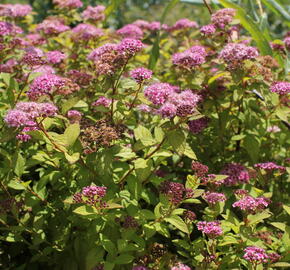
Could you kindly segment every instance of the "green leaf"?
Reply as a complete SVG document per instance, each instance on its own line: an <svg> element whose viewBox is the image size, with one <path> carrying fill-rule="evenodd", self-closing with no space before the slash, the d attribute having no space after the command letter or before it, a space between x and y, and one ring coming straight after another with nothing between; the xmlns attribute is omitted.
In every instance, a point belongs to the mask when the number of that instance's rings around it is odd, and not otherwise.
<svg viewBox="0 0 290 270"><path fill-rule="evenodd" d="M134 257L134 256L127 254L121 254L120 256L116 257L116 259L114 261L115 264L127 264L133 261Z"/></svg>
<svg viewBox="0 0 290 270"><path fill-rule="evenodd" d="M79 123L76 123L69 125L65 131L64 134L67 138L67 142L68 146L73 146L77 139L80 133L80 127Z"/></svg>
<svg viewBox="0 0 290 270"><path fill-rule="evenodd" d="M290 268L290 263L286 262L276 262L278 263L271 264L270 267L286 267Z"/></svg>
<svg viewBox="0 0 290 270"><path fill-rule="evenodd" d="M286 205L283 205L283 209L287 212L288 215L290 215L290 207Z"/></svg>
<svg viewBox="0 0 290 270"><path fill-rule="evenodd" d="M286 229L286 224L281 222L271 222L270 224L275 227L281 230L281 231L285 231Z"/></svg>
<svg viewBox="0 0 290 270"><path fill-rule="evenodd" d="M285 21L288 26L290 25L290 15L286 9L275 0L262 0L263 3L271 10L277 15L282 17Z"/></svg>
<svg viewBox="0 0 290 270"><path fill-rule="evenodd" d="M186 233L189 234L189 230L186 224L179 216L173 215L168 218L163 219L168 222L174 226L181 231Z"/></svg>
<svg viewBox="0 0 290 270"><path fill-rule="evenodd" d="M262 212L254 215L250 215L248 216L249 224L250 225L254 225L252 224L258 223L271 216L271 215L268 211L264 211Z"/></svg>
<svg viewBox="0 0 290 270"><path fill-rule="evenodd" d="M184 154L186 147L186 138L184 134L181 130L175 130L168 133L168 140L170 144L176 152L180 155Z"/></svg>
<svg viewBox="0 0 290 270"><path fill-rule="evenodd" d="M150 146L155 144L156 142L153 138L152 134L151 133L148 129L141 125L134 129L134 134L136 139L141 141L144 146Z"/></svg>
<svg viewBox="0 0 290 270"><path fill-rule="evenodd" d="M76 104L78 103L79 99L79 97L73 97L69 99L62 104L62 109L61 109L63 114L64 114L69 110Z"/></svg>
<svg viewBox="0 0 290 270"><path fill-rule="evenodd" d="M265 55L272 55L272 50L267 40L259 29L254 21L249 17L244 9L237 5L226 0L219 0L219 1L224 7L236 9L236 16L240 21L241 25L249 32L257 44L257 46L262 54Z"/></svg>
<svg viewBox="0 0 290 270"><path fill-rule="evenodd" d="M14 162L13 160L14 168L14 172L19 178L23 174L25 167L25 160L20 153L16 153L14 156Z"/></svg>
<svg viewBox="0 0 290 270"><path fill-rule="evenodd" d="M106 18L108 18L113 12L117 10L120 5L125 1L123 0L112 0L110 5L108 5L105 11Z"/></svg>
<svg viewBox="0 0 290 270"><path fill-rule="evenodd" d="M63 153L65 154L65 157L70 164L74 164L75 163L79 160L80 156L80 153L75 153L71 155L70 156L67 152Z"/></svg>
<svg viewBox="0 0 290 270"><path fill-rule="evenodd" d="M92 207L87 205L83 205L83 206L78 207L74 210L73 211L74 213L84 216L94 216L98 214L97 210L96 209Z"/></svg>
<svg viewBox="0 0 290 270"><path fill-rule="evenodd" d="M245 138L243 142L243 146L246 150L254 163L255 163L258 161L260 149L260 143L257 138L253 135L248 134Z"/></svg>

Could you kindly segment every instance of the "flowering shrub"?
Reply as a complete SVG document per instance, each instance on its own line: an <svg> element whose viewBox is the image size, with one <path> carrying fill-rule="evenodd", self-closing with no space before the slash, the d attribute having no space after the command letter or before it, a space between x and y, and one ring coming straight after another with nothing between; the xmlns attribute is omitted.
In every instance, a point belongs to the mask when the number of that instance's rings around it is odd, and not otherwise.
<svg viewBox="0 0 290 270"><path fill-rule="evenodd" d="M227 8L214 11L209 24L200 26L197 22L186 19L179 20L174 25L138 20L119 29L105 28L108 11L104 6L84 6L81 0L53 0L54 9L50 16L37 25L31 23L33 14L30 5L0 4L0 69L1 109L0 188L0 224L1 232L0 263L1 269L106 269L172 269L275 269L279 267L289 268L290 251L289 202L289 100L290 84L283 64L289 52L289 33L278 47L267 43L268 53L250 38L240 23L238 10Z"/></svg>

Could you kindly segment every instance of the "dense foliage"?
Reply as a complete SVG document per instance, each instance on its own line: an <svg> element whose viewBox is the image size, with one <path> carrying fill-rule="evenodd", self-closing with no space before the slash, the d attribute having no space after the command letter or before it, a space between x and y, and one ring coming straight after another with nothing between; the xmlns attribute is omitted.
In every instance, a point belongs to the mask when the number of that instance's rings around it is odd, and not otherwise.
<svg viewBox="0 0 290 270"><path fill-rule="evenodd" d="M0 269L105 269L169 269L173 270L206 269L287 269L290 265L289 188L289 99L290 87L287 58L290 48L290 35L270 42L251 20L245 19L245 10L227 1L220 1L227 8L216 10L209 6L210 23L202 26L188 19L181 19L171 25L164 24L165 17L178 1L169 1L160 22L137 20L116 30L102 26L108 24L107 18L113 11L112 6L84 6L81 0L53 0L54 8L48 17L38 24L33 23L33 12L29 5L0 4L0 104L1 108L0 187Z"/></svg>

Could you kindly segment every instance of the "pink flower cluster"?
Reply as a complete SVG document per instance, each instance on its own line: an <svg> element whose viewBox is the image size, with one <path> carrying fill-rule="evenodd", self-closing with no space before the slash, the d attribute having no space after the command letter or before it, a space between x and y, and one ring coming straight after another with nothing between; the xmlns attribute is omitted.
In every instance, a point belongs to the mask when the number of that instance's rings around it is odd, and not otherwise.
<svg viewBox="0 0 290 270"><path fill-rule="evenodd" d="M142 29L137 26L138 25L133 24L129 24L124 26L115 32L124 38L141 39L142 39L143 35L143 33Z"/></svg>
<svg viewBox="0 0 290 270"><path fill-rule="evenodd" d="M176 22L173 26L168 28L167 30L170 31L182 30L185 29L198 28L198 24L194 21L190 21L190 20L186 18L182 18L184 19L181 19L177 21Z"/></svg>
<svg viewBox="0 0 290 270"><path fill-rule="evenodd" d="M270 126L267 128L267 132L272 133L277 133L281 131L281 130L278 126L274 125L272 126Z"/></svg>
<svg viewBox="0 0 290 270"><path fill-rule="evenodd" d="M228 175L228 177L221 181L226 185L229 186L231 186L243 183L248 183L250 179L250 176L248 171L243 165L236 163L230 163L232 164L227 164L221 172L221 174L226 175Z"/></svg>
<svg viewBox="0 0 290 270"><path fill-rule="evenodd" d="M80 121L82 117L82 113L78 112L80 111L74 110L69 110L67 113L67 117L70 119L71 123L79 122Z"/></svg>
<svg viewBox="0 0 290 270"><path fill-rule="evenodd" d="M15 109L12 109L8 111L4 119L4 120L8 126L13 127L19 127L24 126L26 127L31 126L35 126L35 119L38 117L48 117L56 115L56 114L58 110L56 106L50 103L46 103L26 102L19 102L18 104L17 102Z"/></svg>
<svg viewBox="0 0 290 270"><path fill-rule="evenodd" d="M47 35L55 35L69 30L71 28L67 26L63 24L63 23L60 19L54 18L49 18L51 19L46 19L41 23L37 26L36 30L42 32Z"/></svg>
<svg viewBox="0 0 290 270"><path fill-rule="evenodd" d="M150 31L155 31L160 30L161 26L160 22L156 21L150 22L143 20L136 20L136 21L132 23L140 28L140 29Z"/></svg>
<svg viewBox="0 0 290 270"><path fill-rule="evenodd" d="M56 51L50 51L45 54L46 58L47 58L47 62L51 64L57 64L59 63L66 58L66 55L63 53L59 51L55 50Z"/></svg>
<svg viewBox="0 0 290 270"><path fill-rule="evenodd" d="M195 120L193 120L189 121L188 124L190 132L194 133L192 134L197 134L201 132L201 131L207 127L209 120L207 118L203 117Z"/></svg>
<svg viewBox="0 0 290 270"><path fill-rule="evenodd" d="M142 67L134 69L130 72L130 76L139 84L143 83L146 79L147 80L151 79L153 72L150 70L143 67Z"/></svg>
<svg viewBox="0 0 290 270"><path fill-rule="evenodd" d="M0 7L0 16L6 17L10 17L14 18L27 16L32 11L32 7L30 5L14 4L1 4Z"/></svg>
<svg viewBox="0 0 290 270"><path fill-rule="evenodd" d="M42 50L38 48L34 47L29 47L25 48L25 53L21 61L26 64L30 66L32 66L41 65L45 63L44 56L44 54Z"/></svg>
<svg viewBox="0 0 290 270"><path fill-rule="evenodd" d="M202 26L200 29L200 31L203 35L208 36L214 34L216 32L216 28L213 24L209 24L209 25Z"/></svg>
<svg viewBox="0 0 290 270"><path fill-rule="evenodd" d="M92 106L103 106L107 108L109 107L112 102L112 100L107 98L103 96L102 96L98 98L98 100L92 103Z"/></svg>
<svg viewBox="0 0 290 270"><path fill-rule="evenodd" d="M287 169L283 166L277 165L276 163L272 162L267 162L263 163L258 163L253 166L256 168L262 169L267 171L280 170L278 171L283 172Z"/></svg>
<svg viewBox="0 0 290 270"><path fill-rule="evenodd" d="M20 133L16 136L16 139L21 140L19 141L25 142L29 141L32 137L28 134L27 133L27 132L36 130L40 129L36 126L26 126L28 127L24 127Z"/></svg>
<svg viewBox="0 0 290 270"><path fill-rule="evenodd" d="M205 234L210 238L215 238L221 235L222 235L223 232L221 227L220 226L220 221L211 221L209 222L205 221L201 221L197 223L197 228Z"/></svg>
<svg viewBox="0 0 290 270"><path fill-rule="evenodd" d="M135 266L131 269L134 270L147 270L149 269L143 266Z"/></svg>
<svg viewBox="0 0 290 270"><path fill-rule="evenodd" d="M218 10L218 11L213 14L212 14L211 18L211 22L217 27L222 29L226 27L225 26L232 22L234 15L235 17L236 11L233 9L229 8L225 8L225 9Z"/></svg>
<svg viewBox="0 0 290 270"><path fill-rule="evenodd" d="M226 197L223 193L220 193L207 191L204 195L203 197L206 202L212 205L217 204L215 203L226 201L227 198Z"/></svg>
<svg viewBox="0 0 290 270"><path fill-rule="evenodd" d="M248 59L252 59L256 58L259 54L257 49L253 47L249 46L239 43L228 43L222 50L219 55L219 58L223 59L229 66L229 67L234 68L238 65L244 60Z"/></svg>
<svg viewBox="0 0 290 270"><path fill-rule="evenodd" d="M104 15L105 8L106 7L102 5L98 5L94 7L93 6L89 6L83 11L82 16L84 19L88 20L97 21L101 21L105 19L105 13Z"/></svg>
<svg viewBox="0 0 290 270"><path fill-rule="evenodd" d="M165 182L162 182L159 188L161 193L166 195L171 202L176 205L178 205L184 198L184 192L186 191L183 185L184 184L173 182L167 181L163 181Z"/></svg>
<svg viewBox="0 0 290 270"><path fill-rule="evenodd" d="M275 82L275 83L271 85L270 90L272 92L276 93L280 95L284 95L290 93L290 82L285 82L281 81L279 82Z"/></svg>
<svg viewBox="0 0 290 270"><path fill-rule="evenodd" d="M89 74L78 70L73 69L68 72L67 75L71 80L79 85L83 86L87 86L91 82L92 78L92 75Z"/></svg>
<svg viewBox="0 0 290 270"><path fill-rule="evenodd" d="M105 187L91 185L91 186L84 187L82 190L82 192L76 193L74 194L73 198L73 202L76 203L83 203L100 208L104 208L106 207L106 203L102 201L103 197L107 194L106 193L107 188Z"/></svg>
<svg viewBox="0 0 290 270"><path fill-rule="evenodd" d="M167 83L155 83L145 88L144 93L145 97L147 97L154 105L158 105L161 107L155 112L165 118L171 118L177 115L178 116L184 117L192 114L200 100L200 96L194 93L190 90L185 90L178 93L179 89Z"/></svg>
<svg viewBox="0 0 290 270"><path fill-rule="evenodd" d="M286 37L283 41L287 50L290 50L290 36Z"/></svg>
<svg viewBox="0 0 290 270"><path fill-rule="evenodd" d="M205 165L199 162L195 161L193 161L191 165L191 169L194 171L196 176L199 177L203 177L207 174L209 170L208 166Z"/></svg>
<svg viewBox="0 0 290 270"><path fill-rule="evenodd" d="M131 57L144 48L144 44L139 40L137 39L125 38L119 43L117 47L117 51L122 55L126 57Z"/></svg>
<svg viewBox="0 0 290 270"><path fill-rule="evenodd" d="M264 197L259 197L255 198L251 196L244 196L243 198L233 204L233 207L237 207L246 212L249 214L254 214L259 212L265 209L269 205L270 201L270 200Z"/></svg>
<svg viewBox="0 0 290 270"><path fill-rule="evenodd" d="M72 38L77 41L78 40L84 40L86 41L91 39L98 38L104 35L103 30L94 26L94 25L82 23L80 24L79 24L75 27L72 30Z"/></svg>
<svg viewBox="0 0 290 270"><path fill-rule="evenodd" d="M83 6L83 4L81 0L53 0L53 3L59 7L60 8L68 8L70 9L79 8Z"/></svg>
<svg viewBox="0 0 290 270"><path fill-rule="evenodd" d="M192 269L188 266L184 264L179 262L180 263L178 263L174 266L170 269L172 270L190 270Z"/></svg>
<svg viewBox="0 0 290 270"><path fill-rule="evenodd" d="M4 36L11 35L21 34L23 31L20 27L15 25L8 22L0 21L0 36Z"/></svg>
<svg viewBox="0 0 290 270"><path fill-rule="evenodd" d="M172 60L173 64L179 67L187 69L191 69L202 64L206 62L205 58L207 55L205 48L202 46L196 45L185 51L180 53L176 53L172 56Z"/></svg>
<svg viewBox="0 0 290 270"><path fill-rule="evenodd" d="M245 253L243 257L244 258L248 261L252 263L257 264L265 263L267 262L269 257L264 249L256 246L249 246L251 247L247 247L244 251Z"/></svg>

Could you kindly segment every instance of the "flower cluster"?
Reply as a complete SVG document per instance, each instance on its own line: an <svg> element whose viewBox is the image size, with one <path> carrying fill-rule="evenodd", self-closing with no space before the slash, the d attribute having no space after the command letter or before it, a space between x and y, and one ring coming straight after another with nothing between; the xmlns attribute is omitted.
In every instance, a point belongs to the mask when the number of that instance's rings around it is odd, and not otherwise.
<svg viewBox="0 0 290 270"><path fill-rule="evenodd" d="M168 197L171 202L176 205L177 205L184 199L184 195L185 189L183 185L184 184L167 181L164 181L160 186L160 192Z"/></svg>
<svg viewBox="0 0 290 270"><path fill-rule="evenodd" d="M179 262L180 263L178 263L171 268L171 270L190 270L192 269L188 266L184 264Z"/></svg>
<svg viewBox="0 0 290 270"><path fill-rule="evenodd" d="M72 38L77 41L81 40L87 41L91 39L98 38L104 35L103 30L94 26L94 25L82 23L80 24L79 24L75 27L72 30Z"/></svg>
<svg viewBox="0 0 290 270"><path fill-rule="evenodd" d="M252 263L258 264L265 263L267 262L268 258L268 256L265 250L262 248L255 246L248 246L244 251L245 253L243 257L248 261Z"/></svg>
<svg viewBox="0 0 290 270"><path fill-rule="evenodd" d="M190 21L189 19L185 18L178 20L173 26L168 28L167 30L170 31L174 31L181 30L185 29L198 28L198 24L194 21Z"/></svg>
<svg viewBox="0 0 290 270"><path fill-rule="evenodd" d="M79 122L80 121L82 117L82 113L78 112L80 111L74 110L69 110L67 113L67 117L70 119L71 123Z"/></svg>
<svg viewBox="0 0 290 270"><path fill-rule="evenodd" d="M271 126L267 128L267 132L272 133L277 133L281 131L281 130L278 126L274 125L272 126Z"/></svg>
<svg viewBox="0 0 290 270"><path fill-rule="evenodd" d="M204 195L203 197L205 201L212 205L217 204L215 203L226 201L227 198L226 197L223 193L211 192L207 191Z"/></svg>
<svg viewBox="0 0 290 270"><path fill-rule="evenodd" d="M200 29L200 31L203 35L208 36L214 34L216 32L216 28L213 24L209 24L209 25L202 26Z"/></svg>
<svg viewBox="0 0 290 270"><path fill-rule="evenodd" d="M209 121L208 118L204 117L194 120L190 120L188 123L188 125L190 132L192 132L193 134L197 134L199 133L204 129L207 127Z"/></svg>
<svg viewBox="0 0 290 270"><path fill-rule="evenodd" d="M270 201L270 200L264 197L259 197L255 198L251 196L244 196L243 198L233 204L233 207L237 207L249 214L254 214L263 210L269 205Z"/></svg>
<svg viewBox="0 0 290 270"><path fill-rule="evenodd" d="M191 169L194 171L196 176L199 177L203 177L207 174L209 170L208 166L205 165L199 162L195 161L193 161L191 165Z"/></svg>
<svg viewBox="0 0 290 270"><path fill-rule="evenodd" d="M115 32L124 38L141 39L142 39L143 35L143 31L137 25L133 24L128 24L123 27Z"/></svg>
<svg viewBox="0 0 290 270"><path fill-rule="evenodd" d="M63 53L59 51L55 50L56 51L50 51L45 54L47 59L48 63L53 64L57 64L59 63L66 58L66 55Z"/></svg>
<svg viewBox="0 0 290 270"><path fill-rule="evenodd" d="M267 171L280 170L278 171L283 172L287 169L283 166L277 165L276 163L272 162L267 162L263 163L258 163L253 166L256 168L262 169Z"/></svg>
<svg viewBox="0 0 290 270"><path fill-rule="evenodd" d="M232 22L234 15L235 17L236 12L234 9L228 8L224 8L226 9L221 9L214 13L211 17L211 22L217 27L222 29L230 23Z"/></svg>
<svg viewBox="0 0 290 270"><path fill-rule="evenodd" d="M59 7L60 8L66 8L70 9L79 8L83 6L83 4L81 0L53 0L53 3Z"/></svg>
<svg viewBox="0 0 290 270"><path fill-rule="evenodd" d="M102 96L97 99L99 100L97 100L91 104L93 105L91 106L103 106L107 108L111 105L112 101L112 100L107 98L103 96Z"/></svg>
<svg viewBox="0 0 290 270"><path fill-rule="evenodd" d="M185 51L180 53L176 53L172 56L172 60L173 64L181 68L188 69L192 69L206 62L205 58L207 55L205 48L202 46L196 45Z"/></svg>
<svg viewBox="0 0 290 270"><path fill-rule="evenodd" d="M275 83L271 85L270 90L272 92L276 93L280 95L284 95L290 93L290 82L284 82L280 81L282 82L275 82Z"/></svg>
<svg viewBox="0 0 290 270"><path fill-rule="evenodd" d="M59 34L63 32L67 31L71 28L67 26L63 24L63 23L60 19L56 18L48 18L50 19L45 19L42 23L38 24L36 30L42 32L46 35L54 35Z"/></svg>
<svg viewBox="0 0 290 270"><path fill-rule="evenodd" d="M223 234L222 228L220 226L220 221L208 221L210 222L205 221L201 221L197 223L197 228L205 234L210 238L215 238Z"/></svg>
<svg viewBox="0 0 290 270"><path fill-rule="evenodd" d="M225 185L230 186L231 186L243 183L248 183L250 179L250 176L248 171L243 165L236 163L230 163L232 164L227 164L221 172L221 174L228 175L228 177L223 180L222 180Z"/></svg>
<svg viewBox="0 0 290 270"><path fill-rule="evenodd" d="M90 185L92 186L87 186L82 189L82 192L76 193L74 194L73 198L73 202L76 203L84 203L89 205L94 206L98 208L104 208L107 206L106 202L102 201L104 196L106 195L106 192L107 188L105 187Z"/></svg>
<svg viewBox="0 0 290 270"><path fill-rule="evenodd" d="M98 5L94 7L93 6L89 6L83 11L82 16L84 19L88 20L97 21L101 21L105 19L105 13L104 15L105 8L106 7L102 5Z"/></svg>
<svg viewBox="0 0 290 270"><path fill-rule="evenodd" d="M18 17L24 17L31 13L32 9L30 5L14 4L1 4L0 7L0 16L7 17L17 18Z"/></svg>
<svg viewBox="0 0 290 270"><path fill-rule="evenodd" d="M4 120L7 124L8 126L13 127L18 127L25 126L23 127L35 126L35 121L37 117L50 117L56 115L56 114L58 110L53 104L49 103L24 102L19 102L18 104L17 102L15 109L9 110L6 115Z"/></svg>
<svg viewBox="0 0 290 270"><path fill-rule="evenodd" d="M142 20L136 20L136 21L132 23L140 28L140 29L150 31L155 31L160 30L161 26L160 22L156 21L150 22Z"/></svg>
<svg viewBox="0 0 290 270"><path fill-rule="evenodd" d="M147 69L143 67L142 67L134 69L130 72L130 76L139 84L143 83L146 79L147 80L151 79L153 73L152 71Z"/></svg>
<svg viewBox="0 0 290 270"><path fill-rule="evenodd" d="M229 68L235 68L240 65L243 60L256 58L259 54L257 49L253 47L249 46L239 43L228 43L222 50L219 55L219 58L223 59L228 65Z"/></svg>
<svg viewBox="0 0 290 270"><path fill-rule="evenodd" d="M8 22L0 21L0 36L6 36L10 35L12 36L17 34L21 34L23 31L20 27Z"/></svg>

